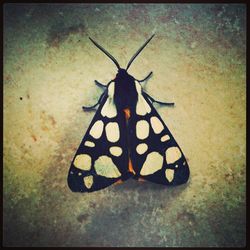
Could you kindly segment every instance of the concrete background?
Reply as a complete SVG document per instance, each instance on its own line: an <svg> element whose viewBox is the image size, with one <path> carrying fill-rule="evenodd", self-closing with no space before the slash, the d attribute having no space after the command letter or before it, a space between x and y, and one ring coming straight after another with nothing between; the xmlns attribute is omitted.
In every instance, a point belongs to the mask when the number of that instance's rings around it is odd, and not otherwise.
<svg viewBox="0 0 250 250"><path fill-rule="evenodd" d="M246 5L226 4L78 4L5 4L4 9L4 146L3 193L3 234L4 246L187 246L245 246L245 220L246 116ZM71 193L67 185L67 173L74 154L94 114L82 112L81 106L94 104L102 91L92 83L96 79L105 83L116 75L116 67L88 40L89 35L108 50L124 67L132 55L153 32L157 34L128 71L139 80L152 70L155 74L146 84L146 90L156 99L176 103L176 108L158 107L158 111L174 136L189 161L191 176L188 184L169 189L152 183L139 183L133 180L90 194Z"/></svg>

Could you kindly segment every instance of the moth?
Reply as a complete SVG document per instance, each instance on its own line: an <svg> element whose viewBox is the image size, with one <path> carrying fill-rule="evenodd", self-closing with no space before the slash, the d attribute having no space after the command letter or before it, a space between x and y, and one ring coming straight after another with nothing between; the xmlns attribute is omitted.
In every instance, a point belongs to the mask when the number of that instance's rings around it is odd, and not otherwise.
<svg viewBox="0 0 250 250"><path fill-rule="evenodd" d="M182 151L167 127L153 105L153 103L168 106L172 106L175 104L157 101L143 90L142 83L148 80L153 75L151 71L143 80L137 80L127 72L132 63L154 36L153 34L138 50L132 57L127 65L126 69L121 68L116 59L107 51L90 37L89 38L94 45L110 58L117 68L118 72L113 80L109 81L106 85L95 80L95 83L103 89L103 92L95 105L88 107L83 106L82 108L87 111L92 110L99 106L89 127L74 157L69 170L68 177L68 184L70 189L74 192L93 192L107 187L115 183L122 182L130 178L148 181L164 185L179 185L187 182L190 174L188 164Z"/></svg>

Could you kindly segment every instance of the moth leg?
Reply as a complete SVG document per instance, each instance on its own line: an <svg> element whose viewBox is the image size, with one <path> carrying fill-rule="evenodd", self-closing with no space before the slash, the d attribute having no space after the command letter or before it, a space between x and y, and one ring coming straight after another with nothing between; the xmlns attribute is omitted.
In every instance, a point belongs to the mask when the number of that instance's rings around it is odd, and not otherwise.
<svg viewBox="0 0 250 250"><path fill-rule="evenodd" d="M96 80L94 81L97 86L106 88L107 86L106 85L99 82L99 81Z"/></svg>
<svg viewBox="0 0 250 250"><path fill-rule="evenodd" d="M108 84L103 84L96 80L94 81L97 86L107 88L108 85L112 82L114 81L112 80L107 83Z"/></svg>
<svg viewBox="0 0 250 250"><path fill-rule="evenodd" d="M87 111L95 109L95 107L101 103L103 97L106 92L107 91L104 91L99 98L98 102L94 105L92 106L87 106L89 107L85 106L82 106L82 109L85 111Z"/></svg>
<svg viewBox="0 0 250 250"><path fill-rule="evenodd" d="M157 103L161 105L172 106L174 106L174 103L170 103L158 101L156 100L145 92L142 93L144 94L153 102Z"/></svg>
<svg viewBox="0 0 250 250"><path fill-rule="evenodd" d="M144 79L140 80L135 79L140 83L141 82L143 82L147 80L150 78L153 72L151 71Z"/></svg>

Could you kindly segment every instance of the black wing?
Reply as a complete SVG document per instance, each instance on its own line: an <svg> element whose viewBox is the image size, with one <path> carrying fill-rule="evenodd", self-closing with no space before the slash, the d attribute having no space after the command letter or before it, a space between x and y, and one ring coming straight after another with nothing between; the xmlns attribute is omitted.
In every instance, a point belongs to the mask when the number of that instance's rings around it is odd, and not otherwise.
<svg viewBox="0 0 250 250"><path fill-rule="evenodd" d="M126 121L123 113L118 113L113 99L114 91L114 81L108 87L102 99L99 107L76 153L71 164L68 175L68 184L71 190L75 192L90 192L102 189L120 180L124 180L128 178L128 155L126 135Z"/></svg>
<svg viewBox="0 0 250 250"><path fill-rule="evenodd" d="M176 185L186 183L189 177L189 166L182 151L169 130L153 106L147 95L142 92L140 84L136 81L136 86L138 94L138 101L135 110L131 110L131 115L129 123L129 128L131 140L129 145L131 149L130 155L133 167L136 173L135 178L142 178L149 181L165 185Z"/></svg>

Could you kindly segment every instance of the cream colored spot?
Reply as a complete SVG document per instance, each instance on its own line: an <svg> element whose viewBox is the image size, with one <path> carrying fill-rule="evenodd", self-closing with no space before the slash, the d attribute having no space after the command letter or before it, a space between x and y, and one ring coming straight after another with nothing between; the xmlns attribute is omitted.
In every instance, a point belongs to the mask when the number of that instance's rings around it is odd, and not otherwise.
<svg viewBox="0 0 250 250"><path fill-rule="evenodd" d="M114 122L111 122L107 124L105 128L107 139L111 142L117 142L119 140L120 134L118 123Z"/></svg>
<svg viewBox="0 0 250 250"><path fill-rule="evenodd" d="M148 137L149 133L149 123L145 120L139 120L136 125L136 135L138 139L144 139Z"/></svg>
<svg viewBox="0 0 250 250"><path fill-rule="evenodd" d="M151 125L155 133L157 134L161 133L164 128L164 127L161 121L160 121L158 117L154 116L150 118Z"/></svg>
<svg viewBox="0 0 250 250"><path fill-rule="evenodd" d="M78 176L81 176L83 174L80 172L79 171Z"/></svg>
<svg viewBox="0 0 250 250"><path fill-rule="evenodd" d="M181 153L178 147L171 147L167 149L166 152L166 160L167 164L170 164L175 162L181 157Z"/></svg>
<svg viewBox="0 0 250 250"><path fill-rule="evenodd" d="M183 165L184 167L186 164L186 162L184 162Z"/></svg>
<svg viewBox="0 0 250 250"><path fill-rule="evenodd" d="M109 149L109 150L111 154L118 157L119 156L122 154L122 149L120 147L114 146Z"/></svg>
<svg viewBox="0 0 250 250"><path fill-rule="evenodd" d="M81 155L77 155L74 161L74 166L79 169L87 171L90 170L91 166L91 157L89 155L85 154L79 154Z"/></svg>
<svg viewBox="0 0 250 250"><path fill-rule="evenodd" d="M165 135L161 137L161 142L164 142L169 140L170 139L169 135Z"/></svg>
<svg viewBox="0 0 250 250"><path fill-rule="evenodd" d="M175 165L175 168L178 168L178 165Z"/></svg>
<svg viewBox="0 0 250 250"><path fill-rule="evenodd" d="M115 165L110 157L105 156L101 156L95 161L95 165L94 165L96 172L98 175L103 176L109 178L117 178L121 176L121 174Z"/></svg>
<svg viewBox="0 0 250 250"><path fill-rule="evenodd" d="M166 178L170 183L174 178L174 170L172 169L166 169L165 174Z"/></svg>
<svg viewBox="0 0 250 250"><path fill-rule="evenodd" d="M147 150L148 148L147 144L143 143L142 143L140 144L136 147L136 149L137 153L141 155L142 154L144 154Z"/></svg>
<svg viewBox="0 0 250 250"><path fill-rule="evenodd" d="M90 141L86 141L84 144L85 146L90 147L95 147L95 143L94 143Z"/></svg>
<svg viewBox="0 0 250 250"><path fill-rule="evenodd" d="M117 111L116 106L114 102L114 93L115 83L113 82L109 84L108 91L108 96L104 105L101 111L101 115L104 117L112 118L116 116L117 115Z"/></svg>
<svg viewBox="0 0 250 250"><path fill-rule="evenodd" d="M93 183L93 176L91 175L89 176L87 176L83 178L84 183L87 188L90 189L92 187Z"/></svg>
<svg viewBox="0 0 250 250"><path fill-rule="evenodd" d="M90 135L96 139L99 139L101 136L103 131L104 125L104 124L101 120L97 120L99 121L96 121L90 130Z"/></svg>
<svg viewBox="0 0 250 250"><path fill-rule="evenodd" d="M138 115L142 115L142 116L146 115L146 114L151 112L151 109L149 105L145 99L142 94L142 89L141 85L137 82L136 83L136 89L138 94L138 98L136 108L136 114Z"/></svg>
<svg viewBox="0 0 250 250"><path fill-rule="evenodd" d="M157 152L150 152L152 153L148 154L146 159L144 163L140 172L141 175L148 175L152 174L157 171L161 169L163 164L163 156L161 155Z"/></svg>

